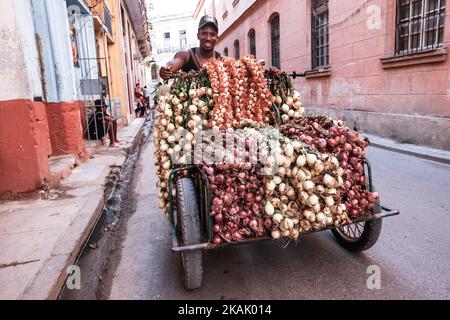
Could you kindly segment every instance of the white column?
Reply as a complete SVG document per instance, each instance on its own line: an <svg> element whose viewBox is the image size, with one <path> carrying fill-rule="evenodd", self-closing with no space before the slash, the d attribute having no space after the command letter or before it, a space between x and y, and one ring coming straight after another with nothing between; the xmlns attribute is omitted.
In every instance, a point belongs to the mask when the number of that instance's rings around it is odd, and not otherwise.
<svg viewBox="0 0 450 320"><path fill-rule="evenodd" d="M65 102L77 100L74 68L73 64L69 31L68 13L65 0L32 0L36 30L40 38L41 42L45 73L46 98L48 102Z"/></svg>

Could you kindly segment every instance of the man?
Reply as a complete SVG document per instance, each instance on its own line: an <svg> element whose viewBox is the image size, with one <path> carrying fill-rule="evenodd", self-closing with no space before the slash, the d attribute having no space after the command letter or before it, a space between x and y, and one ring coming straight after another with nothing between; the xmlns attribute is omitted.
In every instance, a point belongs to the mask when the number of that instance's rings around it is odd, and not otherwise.
<svg viewBox="0 0 450 320"><path fill-rule="evenodd" d="M140 117L141 118L145 117L146 109L145 98L143 92L139 83L137 83L135 88L136 110L135 108L136 115Z"/></svg>
<svg viewBox="0 0 450 320"><path fill-rule="evenodd" d="M99 99L95 101L95 109L96 119L102 127L104 121L103 133L105 130L108 134L110 139L110 147L116 147L116 144L122 143L118 139L117 133L118 131L118 126L117 119L113 117L107 113L107 105L105 99ZM106 131L105 129L106 126Z"/></svg>
<svg viewBox="0 0 450 320"><path fill-rule="evenodd" d="M186 51L178 52L175 56L165 67L161 67L160 72L161 79L167 80L171 78L174 73L180 70L184 72L195 71L201 70L204 64L215 59L220 58L220 54L215 51L215 47L218 39L218 31L219 31L217 19L210 15L205 15L200 21L197 37L200 42L200 46L197 48L193 48Z"/></svg>

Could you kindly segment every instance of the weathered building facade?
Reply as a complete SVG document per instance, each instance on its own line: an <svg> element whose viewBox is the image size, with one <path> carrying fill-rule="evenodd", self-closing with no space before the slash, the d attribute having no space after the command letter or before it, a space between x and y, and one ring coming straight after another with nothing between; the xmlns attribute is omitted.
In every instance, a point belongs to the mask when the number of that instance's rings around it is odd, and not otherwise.
<svg viewBox="0 0 450 320"><path fill-rule="evenodd" d="M104 87L109 96L114 95L125 110L119 112L126 125L134 116L134 84L142 79L144 74L142 60L151 53L145 10L141 11L144 3L140 0L110 0L108 4L117 11L100 14L93 11L98 5L107 10L107 4L100 0L87 1L77 0L6 0L0 2L0 116L0 197L33 191L48 182L51 177L50 160L55 156L72 155L81 160L87 159L83 127L86 123L85 110L104 94ZM121 7L126 14L121 15ZM128 31L122 30L123 25Z"/></svg>
<svg viewBox="0 0 450 320"><path fill-rule="evenodd" d="M331 114L343 118L351 125L363 131L409 143L415 143L450 150L450 62L448 58L448 48L450 41L450 14L445 0L407 0L403 1L383 0L233 0L200 0L196 12L198 17L205 13L215 14L220 23L220 35L218 49L221 53L235 57L253 53L259 59L265 60L266 66L273 65L286 71L306 72L306 77L296 79L296 85L302 94L305 105L309 111Z"/></svg>

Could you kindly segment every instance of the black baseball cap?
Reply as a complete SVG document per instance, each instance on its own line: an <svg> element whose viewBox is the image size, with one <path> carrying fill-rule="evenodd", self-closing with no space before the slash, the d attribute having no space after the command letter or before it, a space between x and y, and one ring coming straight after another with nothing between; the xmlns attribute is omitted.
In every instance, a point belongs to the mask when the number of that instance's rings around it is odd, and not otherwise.
<svg viewBox="0 0 450 320"><path fill-rule="evenodd" d="M210 15L206 15L202 17L199 24L199 30L202 29L208 25L211 25L215 27L217 31L219 31L218 22L216 18L214 16Z"/></svg>

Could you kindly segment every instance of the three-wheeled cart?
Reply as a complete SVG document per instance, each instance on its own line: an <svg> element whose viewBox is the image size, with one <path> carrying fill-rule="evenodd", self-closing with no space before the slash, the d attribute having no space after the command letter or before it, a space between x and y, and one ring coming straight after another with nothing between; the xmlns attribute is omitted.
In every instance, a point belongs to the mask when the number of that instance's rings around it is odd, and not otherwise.
<svg viewBox="0 0 450 320"><path fill-rule="evenodd" d="M170 199L169 218L171 225L172 251L181 253L184 283L185 288L191 290L201 287L203 276L203 267L202 258L203 250L209 250L228 245L233 245L273 239L269 236L258 238L245 239L239 242L224 243L219 245L212 244L213 230L212 232L213 218L210 214L211 202L212 197L207 176L195 165L190 165L177 168L172 171L169 178L169 191ZM381 206L379 199L374 208L365 214L353 220L351 224L337 227L333 226L317 231L304 232L300 235L327 230L331 230L339 244L349 251L358 252L371 248L377 241L380 235L382 227L382 218L398 215L400 211ZM375 191L372 181L372 173L369 161L365 159L365 169L368 180L368 188L371 193ZM176 201L171 195L175 187L176 191Z"/></svg>

